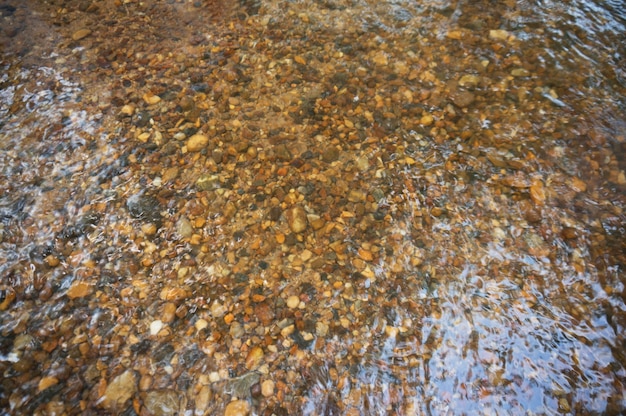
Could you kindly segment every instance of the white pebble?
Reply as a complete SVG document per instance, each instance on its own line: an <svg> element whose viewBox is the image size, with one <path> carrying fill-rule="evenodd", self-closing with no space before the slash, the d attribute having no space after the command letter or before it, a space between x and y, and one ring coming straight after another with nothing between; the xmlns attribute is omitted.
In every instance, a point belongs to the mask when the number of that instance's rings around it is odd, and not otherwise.
<svg viewBox="0 0 626 416"><path fill-rule="evenodd" d="M154 320L150 325L150 334L154 336L155 335L156 335L160 332L164 325L162 321L160 320Z"/></svg>

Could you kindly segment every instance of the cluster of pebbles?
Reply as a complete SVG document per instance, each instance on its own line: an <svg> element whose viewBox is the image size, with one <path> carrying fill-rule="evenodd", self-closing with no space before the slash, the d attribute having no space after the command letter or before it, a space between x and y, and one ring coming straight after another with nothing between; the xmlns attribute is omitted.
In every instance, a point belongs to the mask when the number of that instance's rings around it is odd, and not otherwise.
<svg viewBox="0 0 626 416"><path fill-rule="evenodd" d="M381 2L360 0L221 2L217 0L7 0L0 4L0 331L0 409L8 414L279 415L447 414L451 412L618 414L626 409L625 196L624 82L610 49L621 36L604 30L599 38L580 32L564 10L517 9L516 2Z"/></svg>

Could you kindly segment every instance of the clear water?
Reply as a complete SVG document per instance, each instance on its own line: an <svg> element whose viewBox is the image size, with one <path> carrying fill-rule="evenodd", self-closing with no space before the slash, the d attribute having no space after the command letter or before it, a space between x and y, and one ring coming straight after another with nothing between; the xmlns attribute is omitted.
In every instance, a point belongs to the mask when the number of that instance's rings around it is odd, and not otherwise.
<svg viewBox="0 0 626 416"><path fill-rule="evenodd" d="M250 414L424 414L622 414L626 409L625 273L626 7L619 1L288 1L254 3L102 1L95 12L80 2L9 2L4 6L0 90L0 330L1 409L8 414L222 414L235 398L247 402ZM115 404L108 389L125 370L136 375L129 398ZM306 209L309 225L302 234L291 231L287 212L293 204ZM196 153L185 149L186 140L197 131L209 135L207 149ZM85 39L69 40L84 25L94 30ZM257 393L260 384L272 380L275 387L266 395ZM249 354L257 346L264 352L257 363ZM161 101L148 104L151 93ZM292 295L301 303L288 306Z"/></svg>

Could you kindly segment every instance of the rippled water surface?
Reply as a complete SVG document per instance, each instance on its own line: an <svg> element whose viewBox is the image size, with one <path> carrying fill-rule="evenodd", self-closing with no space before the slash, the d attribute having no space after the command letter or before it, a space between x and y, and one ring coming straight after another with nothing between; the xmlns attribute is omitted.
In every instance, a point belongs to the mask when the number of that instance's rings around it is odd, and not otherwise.
<svg viewBox="0 0 626 416"><path fill-rule="evenodd" d="M0 407L2 414L257 415L623 414L626 410L626 214L626 8L622 1L276 1L100 0L0 1Z"/></svg>

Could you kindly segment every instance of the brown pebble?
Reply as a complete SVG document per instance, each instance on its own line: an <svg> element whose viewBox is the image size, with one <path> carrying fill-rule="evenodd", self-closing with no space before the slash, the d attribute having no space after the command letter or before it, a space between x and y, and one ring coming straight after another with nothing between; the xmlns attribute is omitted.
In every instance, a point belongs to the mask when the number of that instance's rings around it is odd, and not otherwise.
<svg viewBox="0 0 626 416"><path fill-rule="evenodd" d="M262 382L261 387L261 392L264 397L269 397L273 395L274 393L275 385L274 381L270 380L266 380Z"/></svg>
<svg viewBox="0 0 626 416"><path fill-rule="evenodd" d="M195 134L189 138L186 145L189 152L197 152L203 149L207 146L209 142L209 138L205 135L201 134Z"/></svg>
<svg viewBox="0 0 626 416"><path fill-rule="evenodd" d="M572 227L564 227L561 233L562 238L566 240L572 240L577 238L578 237L578 233L576 229Z"/></svg>
<svg viewBox="0 0 626 416"><path fill-rule="evenodd" d="M254 370L259 367L263 360L264 354L262 347L255 346L249 351L247 356L245 360L245 365L248 370Z"/></svg>
<svg viewBox="0 0 626 416"><path fill-rule="evenodd" d="M164 305L161 320L166 323L170 323L175 319L176 315L176 310L177 308L175 304L171 302L169 302Z"/></svg>
<svg viewBox="0 0 626 416"><path fill-rule="evenodd" d="M322 160L327 163L331 163L339 159L339 150L334 146L330 146L323 152L322 156Z"/></svg>
<svg viewBox="0 0 626 416"><path fill-rule="evenodd" d="M55 385L59 382L58 378L57 378L53 376L46 376L41 378L38 385L38 391L40 392L50 387Z"/></svg>
<svg viewBox="0 0 626 416"><path fill-rule="evenodd" d="M286 215L289 227L294 233L300 233L304 231L307 227L308 223L306 212L301 206L296 206L287 211Z"/></svg>
<svg viewBox="0 0 626 416"><path fill-rule="evenodd" d="M47 263L50 267L55 267L59 265L60 263L60 262L59 258L53 255L48 255L45 259Z"/></svg>
<svg viewBox="0 0 626 416"><path fill-rule="evenodd" d="M369 250L363 248L359 248L357 253L360 258L365 261L372 261L374 258L373 253Z"/></svg>
<svg viewBox="0 0 626 416"><path fill-rule="evenodd" d="M459 107L463 108L471 105L475 100L475 95L468 91L455 91L450 97L453 103Z"/></svg>
<svg viewBox="0 0 626 416"><path fill-rule="evenodd" d="M273 322L275 315L273 310L267 302L263 302L255 305L254 310L256 316L261 323L261 324L265 326L269 326Z"/></svg>
<svg viewBox="0 0 626 416"><path fill-rule="evenodd" d="M227 416L247 416L250 411L250 406L248 402L244 400L236 400L229 403L226 407L224 415Z"/></svg>
<svg viewBox="0 0 626 416"><path fill-rule="evenodd" d="M0 290L0 300L2 300L0 303L0 311L3 311L7 309L13 302L16 298L16 294L13 288L6 288L8 289L4 289Z"/></svg>
<svg viewBox="0 0 626 416"><path fill-rule="evenodd" d="M130 370L126 370L125 372L113 378L113 379L107 386L103 397L101 403L103 407L109 410L122 410L124 403L136 393L137 389L137 381L135 373Z"/></svg>
<svg viewBox="0 0 626 416"><path fill-rule="evenodd" d="M80 298L87 296L91 293L91 285L83 281L79 281L75 280L71 285L67 292L67 296L71 299Z"/></svg>
<svg viewBox="0 0 626 416"><path fill-rule="evenodd" d="M188 298L190 294L188 290L180 287L172 287L168 288L163 288L160 294L160 299L173 302L180 302Z"/></svg>
<svg viewBox="0 0 626 416"><path fill-rule="evenodd" d="M90 29L82 28L84 29L80 29L73 33L72 38L75 42L76 41L80 40L88 36L92 33Z"/></svg>

